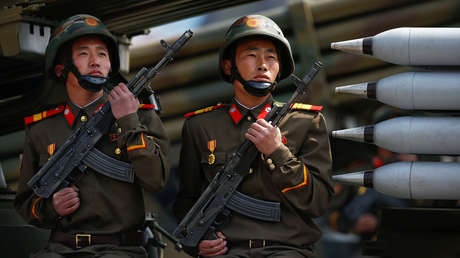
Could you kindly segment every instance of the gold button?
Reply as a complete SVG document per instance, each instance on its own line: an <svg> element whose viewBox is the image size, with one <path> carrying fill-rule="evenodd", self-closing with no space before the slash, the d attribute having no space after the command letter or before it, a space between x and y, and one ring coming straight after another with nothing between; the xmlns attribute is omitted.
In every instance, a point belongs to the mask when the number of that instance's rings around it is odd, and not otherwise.
<svg viewBox="0 0 460 258"><path fill-rule="evenodd" d="M247 116L247 120L250 121L252 120L251 116Z"/></svg>
<svg viewBox="0 0 460 258"><path fill-rule="evenodd" d="M274 170L275 169L275 165L274 164L270 164L269 167L270 170Z"/></svg>
<svg viewBox="0 0 460 258"><path fill-rule="evenodd" d="M121 127L120 129L119 127L117 130L118 133L121 133L122 131Z"/></svg>
<svg viewBox="0 0 460 258"><path fill-rule="evenodd" d="M251 167L249 170L249 174L252 174L253 173L253 169Z"/></svg>
<svg viewBox="0 0 460 258"><path fill-rule="evenodd" d="M273 163L272 159L268 158L266 161L268 165L269 164L270 166L270 164L274 164Z"/></svg>
<svg viewBox="0 0 460 258"><path fill-rule="evenodd" d="M87 117L83 115L83 117L82 115L80 119L81 121L82 122L86 122L87 121Z"/></svg>
<svg viewBox="0 0 460 258"><path fill-rule="evenodd" d="M115 154L119 155L121 153L121 149L120 148L116 148L114 152L115 152Z"/></svg>

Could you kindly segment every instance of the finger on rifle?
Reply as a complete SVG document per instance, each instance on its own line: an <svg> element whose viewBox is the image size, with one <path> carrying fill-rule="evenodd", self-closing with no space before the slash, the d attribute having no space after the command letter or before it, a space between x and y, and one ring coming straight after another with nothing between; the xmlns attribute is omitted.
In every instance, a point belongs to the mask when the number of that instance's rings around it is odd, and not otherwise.
<svg viewBox="0 0 460 258"><path fill-rule="evenodd" d="M256 140L259 139L264 136L263 131L257 131L257 130L253 128L249 128L247 132L247 134L253 137L255 141Z"/></svg>
<svg viewBox="0 0 460 258"><path fill-rule="evenodd" d="M261 121L265 121L265 123L261 122L258 121L252 124L250 128L251 128L257 131L258 132L264 133L265 132L270 129L269 124L264 120Z"/></svg>
<svg viewBox="0 0 460 258"><path fill-rule="evenodd" d="M77 191L71 187L65 187L67 188L63 188L52 195L54 196L52 197L57 197L66 195L71 193L75 193Z"/></svg>
<svg viewBox="0 0 460 258"><path fill-rule="evenodd" d="M79 205L80 201L81 200L77 197L69 199L63 201L62 203L62 207L66 209L69 209L75 206L75 205Z"/></svg>
<svg viewBox="0 0 460 258"><path fill-rule="evenodd" d="M261 125L263 127L272 127L271 122L271 121L269 122L264 119L257 119L256 123L259 125Z"/></svg>
<svg viewBox="0 0 460 258"><path fill-rule="evenodd" d="M219 232L216 233L218 237L218 238L225 239L226 239L226 237L223 233L219 231Z"/></svg>
<svg viewBox="0 0 460 258"><path fill-rule="evenodd" d="M207 254L202 256L206 257L212 257L224 254L227 252L228 248L226 247L224 247L224 248L216 252Z"/></svg>
<svg viewBox="0 0 460 258"><path fill-rule="evenodd" d="M79 207L80 203L78 200L77 202L76 202L70 206L66 206L62 207L62 213L65 215L67 215L74 212Z"/></svg>
<svg viewBox="0 0 460 258"><path fill-rule="evenodd" d="M226 248L226 245L227 241L222 239L223 238L219 238L215 240L205 240L201 242L199 246L200 254L204 256L214 256L218 253L222 252L222 250Z"/></svg>
<svg viewBox="0 0 460 258"><path fill-rule="evenodd" d="M120 90L123 92L127 93L131 93L127 86L123 83L120 83L119 86Z"/></svg>

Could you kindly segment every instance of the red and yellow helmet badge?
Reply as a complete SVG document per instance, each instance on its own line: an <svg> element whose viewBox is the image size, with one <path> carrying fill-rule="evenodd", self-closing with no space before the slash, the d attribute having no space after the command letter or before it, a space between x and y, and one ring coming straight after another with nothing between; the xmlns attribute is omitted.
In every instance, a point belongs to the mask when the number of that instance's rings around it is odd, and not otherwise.
<svg viewBox="0 0 460 258"><path fill-rule="evenodd" d="M99 22L98 24L98 21L92 18L86 18L84 21L87 25L91 26L95 27L93 26L98 26Z"/></svg>
<svg viewBox="0 0 460 258"><path fill-rule="evenodd" d="M254 28L258 27L260 23L258 19L251 18L246 21L246 25L249 27Z"/></svg>

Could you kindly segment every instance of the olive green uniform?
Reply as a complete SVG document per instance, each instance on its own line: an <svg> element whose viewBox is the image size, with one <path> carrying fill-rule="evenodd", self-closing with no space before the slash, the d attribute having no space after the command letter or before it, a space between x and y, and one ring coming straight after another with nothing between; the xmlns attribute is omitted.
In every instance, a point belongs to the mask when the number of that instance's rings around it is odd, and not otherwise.
<svg viewBox="0 0 460 258"><path fill-rule="evenodd" d="M96 145L96 148L112 158L131 163L135 174L134 184L116 180L96 172L89 167L87 173L76 184L79 190L80 206L74 213L60 218L52 205L52 197L46 199L38 198L26 184L29 180L50 157L71 135L75 130L83 125L88 119L108 98L104 93L103 97L83 108L78 107L69 101L62 112L52 115L52 110L40 113L42 119L27 125L23 159L18 190L15 202L16 208L28 223L44 228L48 228L55 232L62 232L70 234L82 233L93 234L115 234L140 229L144 222L145 213L142 188L152 192L160 191L164 185L169 175L169 166L167 160L168 142L165 131L159 118L152 109L145 109L141 108L135 113L122 117L115 122L108 135L104 135Z"/></svg>
<svg viewBox="0 0 460 258"><path fill-rule="evenodd" d="M260 154L251 167L250 173L241 183L238 190L247 195L267 201L279 202L281 207L281 222L268 222L249 218L233 212L229 223L220 229L228 239L229 255L247 255L255 250L249 250L249 240L266 240L274 244L261 250L262 254L270 254L274 250L281 251L285 247L294 248L306 256L311 256L310 248L305 248L320 239L320 231L311 219L322 215L326 210L333 191L330 182L331 156L328 135L324 118L320 112L308 110L292 110L281 122L279 126L284 143L268 157ZM273 100L270 96L266 101L250 111L236 102L187 119L182 130L182 146L180 160L180 189L173 209L179 218L183 218L224 163L244 140L244 136L251 124L255 122L260 113L266 112L267 104L272 105ZM216 157L213 163L210 155Z"/></svg>

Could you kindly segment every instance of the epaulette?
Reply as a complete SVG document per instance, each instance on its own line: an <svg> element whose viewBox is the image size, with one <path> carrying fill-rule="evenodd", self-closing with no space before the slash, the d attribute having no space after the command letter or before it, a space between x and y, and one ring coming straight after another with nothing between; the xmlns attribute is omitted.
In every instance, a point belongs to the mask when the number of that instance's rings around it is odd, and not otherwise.
<svg viewBox="0 0 460 258"><path fill-rule="evenodd" d="M47 118L58 114L64 111L65 107L64 105L59 105L59 106L53 109L52 109L35 114L31 116L25 117L24 120L25 125L26 125L40 121Z"/></svg>
<svg viewBox="0 0 460 258"><path fill-rule="evenodd" d="M219 104L217 105L208 107L191 112L188 113L184 115L185 118L200 114L208 112L225 106L225 104Z"/></svg>
<svg viewBox="0 0 460 258"><path fill-rule="evenodd" d="M151 104L140 104L139 107L140 109L144 109L148 110L151 109L155 109L155 105Z"/></svg>
<svg viewBox="0 0 460 258"><path fill-rule="evenodd" d="M292 110L304 110L317 111L321 111L323 107L321 106L317 106L308 104L298 103L294 103L293 107L292 105Z"/></svg>

